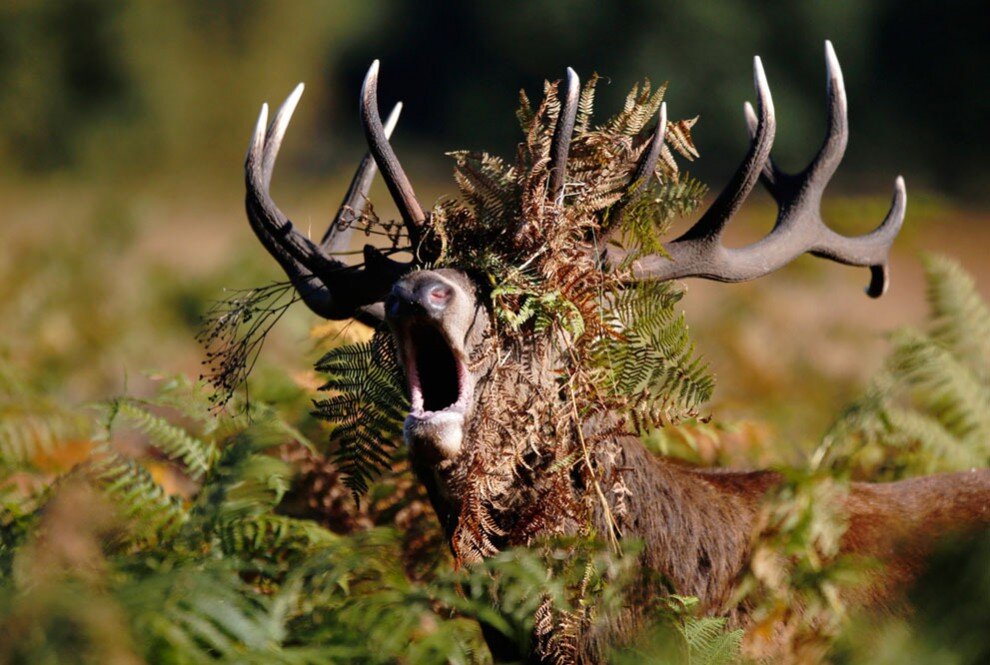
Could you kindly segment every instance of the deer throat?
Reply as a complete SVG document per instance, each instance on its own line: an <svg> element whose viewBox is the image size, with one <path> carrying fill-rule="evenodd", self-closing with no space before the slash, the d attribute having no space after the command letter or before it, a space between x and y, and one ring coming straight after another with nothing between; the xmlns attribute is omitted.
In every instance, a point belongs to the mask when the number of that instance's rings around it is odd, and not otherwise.
<svg viewBox="0 0 990 665"><path fill-rule="evenodd" d="M409 389L411 408L404 425L404 433L407 444L419 453L425 453L444 459L455 457L461 449L465 419L473 397L473 382L462 352L446 335L440 327L428 321L415 321L406 326L401 335L402 358Z"/></svg>

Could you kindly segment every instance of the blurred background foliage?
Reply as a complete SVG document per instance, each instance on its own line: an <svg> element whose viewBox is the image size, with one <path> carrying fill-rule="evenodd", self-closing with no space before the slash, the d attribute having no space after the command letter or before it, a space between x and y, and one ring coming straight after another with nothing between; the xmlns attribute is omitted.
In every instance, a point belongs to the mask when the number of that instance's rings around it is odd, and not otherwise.
<svg viewBox="0 0 990 665"><path fill-rule="evenodd" d="M764 58L781 120L776 153L786 167L803 160L823 126L821 40L832 38L844 63L854 131L842 183L859 189L875 170L903 169L909 183L978 199L990 174L981 151L987 140L988 93L978 82L988 63L976 0L908 4L892 0L771 3L731 0L700 3L513 0L495 3L452 3L435 0L306 1L230 0L136 3L117 0L12 0L0 12L0 137L6 169L27 174L79 171L91 177L138 179L167 174L202 176L226 172L243 145L253 111L262 100L282 96L298 79L307 81L310 91L295 130L301 167L322 174L351 162L361 138L356 120L356 89L370 60L383 59L383 103L400 98L408 103L398 142L408 150L423 148L423 161L440 169L443 148L486 148L509 154L517 137L512 115L519 86L536 89L544 78L555 78L570 64L586 77L596 70L612 83L599 93L603 101L616 105L634 81L644 76L670 81L671 108L679 115L701 114L699 175L708 180L723 179L745 140L740 105L751 93L749 57L758 53Z"/></svg>
<svg viewBox="0 0 990 665"><path fill-rule="evenodd" d="M274 195L296 224L318 237L335 209L364 147L355 107L361 79L371 59L382 58L381 104L407 103L394 143L423 200L454 191L448 149L485 149L508 157L519 139L514 113L520 86L533 93L567 66L604 75L597 106L606 118L638 78L671 82L667 99L675 117L701 115L693 134L702 156L691 168L717 192L746 148L741 103L752 96L750 57L763 56L780 119L776 155L784 167L799 168L814 153L824 129L822 40L832 38L843 65L850 101L850 150L825 203L825 217L838 231L865 232L884 216L894 175L904 173L910 190L907 220L892 257L892 290L878 302L861 295L867 274L806 258L757 284L723 285L689 281L684 304L699 350L710 360L717 379L712 420L651 435L649 446L702 464L807 466L809 458L863 477L888 477L929 468L915 448L872 447L872 458L829 447L812 457L824 434L856 426L857 441L876 441L875 421L857 421L879 379L918 368L895 365L907 341L902 326L920 324L926 311L924 271L917 250L951 254L972 276L972 297L988 296L987 128L990 94L981 83L990 57L976 1L687 2L507 0L497 3L446 3L435 0L234 1L8 0L0 6L0 201L4 209L0 246L0 493L13 542L4 543L0 566L21 576L0 591L0 634L51 620L55 632L83 619L76 636L114 630L113 653L96 653L94 662L131 662L140 655L125 628L134 590L167 578L149 572L155 553L134 541L119 521L100 519L99 498L59 503L37 522L34 510L49 499L51 482L107 441L134 456L191 518L198 488L160 448L181 430L222 447L232 434L199 412L197 421L164 391L162 376L198 375L202 353L193 339L202 314L228 289L250 288L280 277L244 221L241 164L260 103L279 103L299 79L308 83L277 170ZM308 414L321 379L311 366L329 346L361 337L353 327L321 326L302 306L294 306L272 334L251 381L255 403L276 405L280 421L294 429L292 450L278 449L307 489L286 491L271 525L287 514L314 519L327 531L299 531L293 546L308 557L310 542L386 528L380 559L346 539L328 555L368 583L351 598L326 597L350 630L381 611L382 588L392 608L417 600L395 618L397 640L422 638L459 603L446 569L431 514L400 465L358 510L335 470L300 442L325 442L326 430ZM895 621L840 644L836 659L880 663L869 642L880 634L890 663L937 653L940 662L980 662L986 645L960 647L960 637L985 627L985 542L965 555L948 554L943 570L974 569L957 592L942 593L945 574L936 570L918 598L976 597L975 610L927 611L922 633ZM208 548L179 556L210 579L220 579L251 601L221 625L209 659L232 643L231 661L245 662L243 616L266 628L253 656L270 663L273 645L291 647L297 619L279 603L300 593L290 585L259 603L254 592L273 593L260 579L225 576L209 561L223 546L217 531ZM76 647L67 639L52 656L44 627L29 642L0 644L0 662L55 662ZM83 549L46 554L72 583L32 586L48 573L31 563L45 528ZM757 193L731 229L731 241L742 243L766 232L774 214L767 197ZM102 433L108 395L124 394L155 417ZM473 626L445 625L436 648L470 661L479 639ZM341 659L367 657L367 634L357 632L336 652ZM395 215L384 186L377 182L371 196L381 217ZM183 638L167 621L158 625L164 640ZM168 619L193 626L201 608ZM104 602L107 574L122 597ZM462 618L485 606L466 602L455 608ZM394 639L385 658L410 656ZM241 569L258 567L251 547ZM123 548L102 553L94 542Z"/></svg>

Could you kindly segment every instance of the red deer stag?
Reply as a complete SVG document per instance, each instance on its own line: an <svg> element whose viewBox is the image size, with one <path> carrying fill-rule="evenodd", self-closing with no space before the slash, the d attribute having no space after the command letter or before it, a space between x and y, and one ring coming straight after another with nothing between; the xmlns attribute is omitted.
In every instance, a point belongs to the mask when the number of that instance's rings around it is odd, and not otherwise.
<svg viewBox="0 0 990 665"><path fill-rule="evenodd" d="M782 172L770 157L776 126L773 102L760 59L753 60L758 107L744 106L752 142L741 164L699 220L683 235L648 252L621 242L621 221L632 196L650 183L670 177L668 145L679 125L666 120L666 105L659 105L656 129L639 130L624 143L602 141L579 112L581 94L576 74L569 68L560 94L549 84L545 102L525 121L530 135L514 167L486 162L461 177L499 172L512 196L484 204L495 210L488 224L466 225L472 213L466 203L423 209L390 143L377 106L378 61L369 68L361 93L360 112L369 148L334 223L320 244L298 232L268 194L275 160L302 87L296 89L269 123L263 106L246 159L247 211L252 228L313 312L330 320L358 317L373 324L387 323L406 379L411 406L403 430L415 471L424 484L457 558L468 561L546 535L594 532L643 541L642 568L668 580L678 593L697 596L706 610L745 622L746 608L730 606L735 584L749 559L753 526L763 496L782 481L778 473L698 470L650 454L634 434L638 426L606 393L593 390L582 361L600 339L616 332L601 321L601 313L637 285L694 277L731 283L762 277L805 253L872 271L867 293L878 298L888 287L888 252L903 223L906 201L904 180L897 177L891 209L877 229L858 238L839 235L823 223L820 208L823 192L842 159L848 139L846 96L840 67L830 43L826 42L827 133L824 143L807 168L796 174ZM984 470L882 484L853 483L843 505L849 519L843 550L884 560L894 581L911 575L931 541L944 532L990 523L990 472ZM518 315L515 328L496 316L492 282L465 258L489 250L537 282L561 289L584 326L543 325ZM348 235L342 220L360 218L376 163L399 210L414 259L403 263L368 245L361 266L344 265L330 249ZM776 222L767 237L743 248L722 245L724 229L760 179L779 207ZM579 640L583 660L598 660L604 638L586 635ZM586 193L607 179L621 184L598 198ZM495 656L514 657L491 639ZM503 302L527 303L518 292ZM881 600L886 592L878 587L870 598ZM645 589L642 603L660 593Z"/></svg>

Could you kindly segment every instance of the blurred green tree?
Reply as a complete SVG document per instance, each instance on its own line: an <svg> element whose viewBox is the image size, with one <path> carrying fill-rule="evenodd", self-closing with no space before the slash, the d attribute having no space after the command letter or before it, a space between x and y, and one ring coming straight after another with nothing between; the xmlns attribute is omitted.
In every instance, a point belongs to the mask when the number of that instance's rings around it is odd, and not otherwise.
<svg viewBox="0 0 990 665"><path fill-rule="evenodd" d="M852 142L843 181L851 188L878 166L901 165L911 183L923 182L959 194L979 197L990 176L980 151L987 141L990 96L978 82L990 55L978 19L982 6L974 0L953 0L936 4L841 0L825 3L764 3L753 0L719 0L705 3L508 0L498 3L450 3L437 0L251 1L126 3L116 0L19 0L0 9L0 149L6 164L30 173L69 169L135 173L193 171L199 177L240 154L254 108L265 98L276 99L300 79L310 82L310 100L297 121L320 128L302 163L319 170L334 166L328 142L360 143L353 101L365 68L374 57L383 58L383 104L401 98L409 101L399 140L429 147L439 166L441 149L492 147L511 154L515 129L509 119L520 84L532 90L570 64L586 75L596 70L614 83L601 91L602 106L619 105L621 93L642 76L671 81L671 101L682 114L703 114L697 140L704 159L697 165L702 179L724 178L746 143L740 103L751 95L748 60L756 52L764 57L781 119L777 153L785 166L799 167L790 156L804 154L823 126L821 41L831 37L845 63L855 133L869 139Z"/></svg>

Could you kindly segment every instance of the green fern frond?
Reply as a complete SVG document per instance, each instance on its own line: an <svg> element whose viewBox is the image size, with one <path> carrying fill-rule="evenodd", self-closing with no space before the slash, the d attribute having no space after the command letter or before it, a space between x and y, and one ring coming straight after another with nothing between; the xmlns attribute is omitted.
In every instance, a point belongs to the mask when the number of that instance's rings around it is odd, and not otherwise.
<svg viewBox="0 0 990 665"><path fill-rule="evenodd" d="M93 418L80 409L67 408L29 385L18 370L0 352L0 469L5 467L9 470L30 466L38 457L49 455L69 442L89 439L93 433Z"/></svg>
<svg viewBox="0 0 990 665"><path fill-rule="evenodd" d="M882 371L874 378L863 397L851 406L831 428L815 455L814 462L867 475L879 469L894 478L909 474L968 469L990 463L990 353L986 336L990 330L990 311L977 293L974 282L953 260L930 256L924 258L931 311L926 333L909 327L895 332L891 337L894 348Z"/></svg>
<svg viewBox="0 0 990 665"><path fill-rule="evenodd" d="M186 565L172 571L165 570L156 575L146 575L129 580L115 593L122 607L130 618L136 634L143 636L142 642L156 661L193 662L245 662L249 654L266 655L277 663L278 647L287 634L281 618L274 610L274 603L251 590L230 566L221 561L198 565Z"/></svg>
<svg viewBox="0 0 990 665"><path fill-rule="evenodd" d="M731 665L738 662L740 656L741 644L745 632L741 629L726 631L726 619L710 617L687 617L678 628L688 647L688 664L693 665Z"/></svg>
<svg viewBox="0 0 990 665"><path fill-rule="evenodd" d="M136 461L123 456L110 448L108 444L102 444L88 462L83 465L82 470L110 499L120 512L133 526L138 539L153 542L169 541L176 534L187 519L187 514L180 500L169 495L153 478L146 468Z"/></svg>
<svg viewBox="0 0 990 665"><path fill-rule="evenodd" d="M916 473L932 474L947 469L966 469L983 466L987 461L987 454L975 446L961 445L960 441L944 424L938 417L912 409L891 405L884 410L883 417L887 427L883 440L886 445L899 448L898 455L902 460L902 464Z"/></svg>
<svg viewBox="0 0 990 665"><path fill-rule="evenodd" d="M889 362L891 372L907 385L918 407L930 413L937 414L938 419L953 435L962 440L971 441L980 446L990 445L990 388L949 350L932 339L909 328L896 332L893 339L895 350Z"/></svg>
<svg viewBox="0 0 990 665"><path fill-rule="evenodd" d="M706 364L696 356L683 315L677 314L674 308L682 294L668 283L644 283L628 289L616 297L606 320L615 334L598 339L591 356L597 370L596 383L610 395L628 400L634 417L645 423L661 424L694 415L700 404L710 398L714 385Z"/></svg>
<svg viewBox="0 0 990 665"><path fill-rule="evenodd" d="M662 242L674 220L692 213L701 203L709 189L702 183L686 174L675 180L667 179L660 181L652 177L643 188L634 189L627 200L623 201L621 211L617 237L624 246L638 248L633 257L643 254L664 253Z"/></svg>
<svg viewBox="0 0 990 665"><path fill-rule="evenodd" d="M985 383L990 383L990 379L987 375L990 370L990 310L977 291L974 279L962 269L959 264L945 257L934 255L924 255L923 260L928 287L927 292L931 313L930 336L952 353Z"/></svg>
<svg viewBox="0 0 990 665"><path fill-rule="evenodd" d="M221 522L218 526L216 532L224 552L230 555L244 556L255 553L272 560L288 553L300 556L334 544L339 539L336 535L311 521L274 514L264 514L242 519L232 519Z"/></svg>
<svg viewBox="0 0 990 665"><path fill-rule="evenodd" d="M331 444L337 446L331 455L345 476L345 484L357 494L365 492L370 481L390 466L392 454L401 436L403 422L409 407L391 335L380 330L369 343L346 346L331 350L317 363L317 370L326 374L326 382L320 390L333 391L338 394L315 403L316 415L332 424Z"/></svg>
<svg viewBox="0 0 990 665"><path fill-rule="evenodd" d="M28 465L40 456L51 454L69 442L87 439L93 434L93 419L83 414L60 408L43 402L32 404L12 404L0 405L0 464L12 467Z"/></svg>
<svg viewBox="0 0 990 665"><path fill-rule="evenodd" d="M225 521L264 514L275 507L289 489L292 472L288 464L282 460L264 453L268 449L286 441L283 430L276 427L256 424L239 434L229 443L224 446L198 494L191 513L197 525L204 525L208 530Z"/></svg>
<svg viewBox="0 0 990 665"><path fill-rule="evenodd" d="M185 473L195 480L199 480L211 469L217 454L216 447L211 443L193 437L183 428L173 424L163 417L152 413L143 406L133 400L120 400L115 410L118 416L146 435L152 445L171 459L181 463Z"/></svg>

